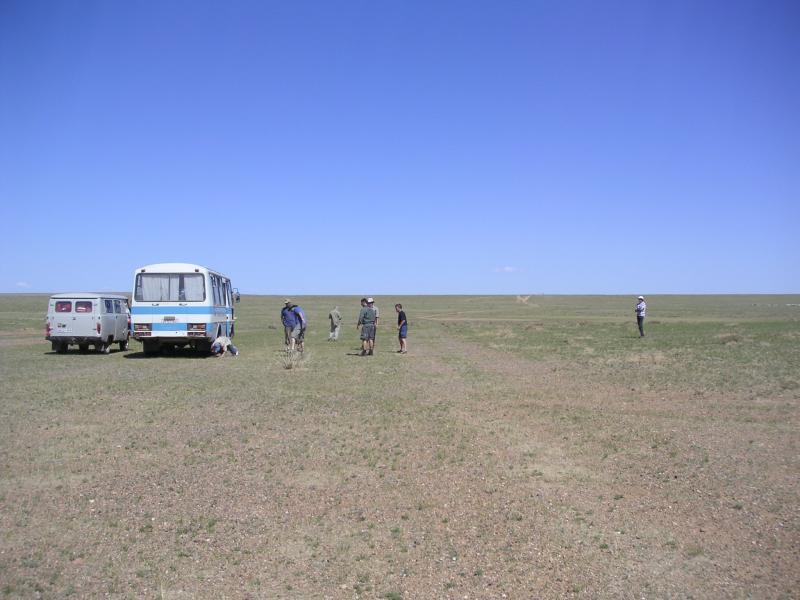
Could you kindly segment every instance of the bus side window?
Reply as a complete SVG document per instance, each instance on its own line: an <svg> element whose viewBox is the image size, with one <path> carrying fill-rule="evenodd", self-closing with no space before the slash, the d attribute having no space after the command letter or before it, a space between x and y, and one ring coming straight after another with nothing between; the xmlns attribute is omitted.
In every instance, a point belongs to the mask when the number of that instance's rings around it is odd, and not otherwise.
<svg viewBox="0 0 800 600"><path fill-rule="evenodd" d="M214 296L214 303L216 307L223 303L221 301L220 284L220 278L214 274L213 278Z"/></svg>

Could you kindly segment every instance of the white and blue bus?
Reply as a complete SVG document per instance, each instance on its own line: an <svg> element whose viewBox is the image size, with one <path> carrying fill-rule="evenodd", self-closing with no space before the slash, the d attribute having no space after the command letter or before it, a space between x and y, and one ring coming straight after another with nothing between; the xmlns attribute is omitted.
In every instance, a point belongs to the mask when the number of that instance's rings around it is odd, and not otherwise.
<svg viewBox="0 0 800 600"><path fill-rule="evenodd" d="M220 335L234 336L234 325L235 317L234 304L239 298L238 290L232 287L230 279L222 274L201 266L183 263L162 263L136 268L131 308L131 335L142 343L144 354L155 354L163 348L177 348L190 346L201 352L208 352L214 339Z"/></svg>

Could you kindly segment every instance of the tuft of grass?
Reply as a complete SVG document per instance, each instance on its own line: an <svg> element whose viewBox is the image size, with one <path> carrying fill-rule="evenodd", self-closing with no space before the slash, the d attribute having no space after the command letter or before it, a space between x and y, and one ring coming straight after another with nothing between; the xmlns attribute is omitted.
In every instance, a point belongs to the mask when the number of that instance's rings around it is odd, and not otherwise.
<svg viewBox="0 0 800 600"><path fill-rule="evenodd" d="M689 557L695 557L700 556L704 554L703 548L696 546L689 546L686 550L686 555Z"/></svg>
<svg viewBox="0 0 800 600"><path fill-rule="evenodd" d="M280 355L280 361L283 369L290 370L299 368L305 360L304 354L295 350L288 350L288 349Z"/></svg>

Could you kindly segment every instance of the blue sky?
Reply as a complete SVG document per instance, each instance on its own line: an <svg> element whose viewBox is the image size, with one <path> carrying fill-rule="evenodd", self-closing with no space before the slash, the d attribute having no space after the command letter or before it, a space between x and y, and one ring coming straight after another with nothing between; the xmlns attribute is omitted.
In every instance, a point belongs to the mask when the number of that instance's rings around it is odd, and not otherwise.
<svg viewBox="0 0 800 600"><path fill-rule="evenodd" d="M47 292L80 289L127 290L136 266L179 260L207 265L229 274L243 292L304 294L475 293L713 293L800 292L800 2L547 2L397 1L329 2L48 2L4 0L0 2L0 215L3 225L0 292Z"/></svg>

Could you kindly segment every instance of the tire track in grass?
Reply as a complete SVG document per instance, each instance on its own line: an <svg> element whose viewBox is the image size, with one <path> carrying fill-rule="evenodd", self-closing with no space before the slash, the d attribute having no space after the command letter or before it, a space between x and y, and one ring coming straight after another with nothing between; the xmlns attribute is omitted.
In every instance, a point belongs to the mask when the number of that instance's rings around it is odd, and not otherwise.
<svg viewBox="0 0 800 600"><path fill-rule="evenodd" d="M431 361L457 365L480 389L473 401L463 403L459 417L479 428L483 424L489 437L499 430L495 443L499 466L509 467L528 455L535 465L527 472L520 468L505 483L510 496L523 497L534 479L541 490L552 490L561 500L561 512L573 512L570 526L559 525L583 566L602 566L593 581L582 580L583 589L623 592L612 587L617 577L668 595L704 589L708 595L726 595L732 588L762 595L779 595L796 588L795 555L787 551L798 537L797 489L788 473L799 474L797 454L780 452L780 447L797 448L797 409L789 412L789 423L749 423L732 417L714 403L730 408L723 398L709 398L701 405L689 395L666 399L660 394L634 393L602 381L591 381L568 375L580 371L554 362L533 362L499 350L484 347L442 331L436 352L420 351ZM770 450L742 454L741 435ZM756 510L744 516L737 496ZM765 492L773 501L756 509ZM738 548L759 548L743 557ZM586 550L593 543L604 552L598 554ZM581 579L581 572L572 572L572 579ZM474 401L482 393L485 401Z"/></svg>

